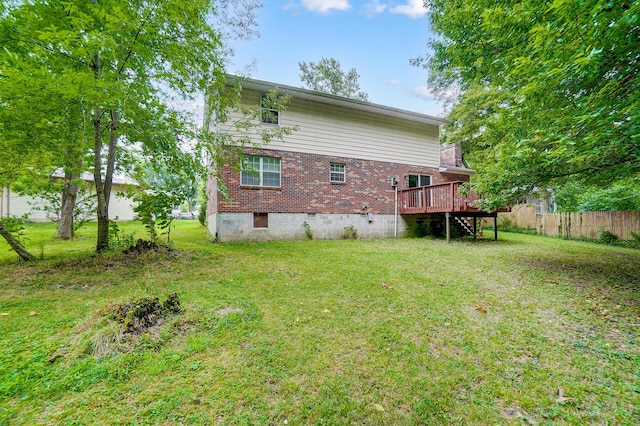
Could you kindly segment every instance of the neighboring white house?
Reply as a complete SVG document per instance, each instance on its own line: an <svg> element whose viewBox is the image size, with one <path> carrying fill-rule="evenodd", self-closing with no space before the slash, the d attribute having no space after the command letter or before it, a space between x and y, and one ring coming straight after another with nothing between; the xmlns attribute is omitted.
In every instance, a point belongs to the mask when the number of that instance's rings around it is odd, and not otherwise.
<svg viewBox="0 0 640 426"><path fill-rule="evenodd" d="M20 216L27 214L30 220L38 222L44 222L49 220L44 211L37 209L36 205L40 204L40 201L31 196L19 195L7 187L0 188L0 217L5 217ZM117 194L127 192L125 185L136 185L133 181L124 177L114 177L109 206L109 217L113 219L117 217L121 221L127 221L134 220L136 214L133 210L134 204L130 198ZM90 188L94 194L93 177L90 173L84 173L81 177L82 180L91 183ZM55 173L51 177L56 178L62 177Z"/></svg>

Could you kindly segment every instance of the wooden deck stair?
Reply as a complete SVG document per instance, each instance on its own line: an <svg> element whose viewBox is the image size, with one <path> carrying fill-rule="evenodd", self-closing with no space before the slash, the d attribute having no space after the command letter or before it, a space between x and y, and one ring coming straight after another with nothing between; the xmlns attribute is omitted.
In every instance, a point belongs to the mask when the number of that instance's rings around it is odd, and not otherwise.
<svg viewBox="0 0 640 426"><path fill-rule="evenodd" d="M462 231L476 238L478 234L477 227L477 217L492 217L494 224L494 238L498 240L497 212L511 211L510 206L489 212L478 207L475 203L483 197L467 189L463 186L465 182L452 182L398 191L399 203L399 214L404 215L435 214L445 214L447 242L450 240L451 217L454 224L460 227ZM468 218L472 218L473 224L469 223Z"/></svg>

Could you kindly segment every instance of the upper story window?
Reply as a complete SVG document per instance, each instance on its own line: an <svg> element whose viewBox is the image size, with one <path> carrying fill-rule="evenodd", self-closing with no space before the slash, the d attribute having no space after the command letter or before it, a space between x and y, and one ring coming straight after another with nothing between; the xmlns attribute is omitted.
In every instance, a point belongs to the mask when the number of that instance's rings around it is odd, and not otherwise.
<svg viewBox="0 0 640 426"><path fill-rule="evenodd" d="M431 176L429 175L409 175L408 178L408 187L411 188L427 186L431 185Z"/></svg>
<svg viewBox="0 0 640 426"><path fill-rule="evenodd" d="M279 158L255 156L245 156L242 166L241 175L241 185L246 186L269 187L276 188L280 187L281 181L281 166Z"/></svg>
<svg viewBox="0 0 640 426"><path fill-rule="evenodd" d="M267 124L279 124L279 111L273 107L277 99L273 99L273 97L266 94L260 94L260 110L261 122Z"/></svg>
<svg viewBox="0 0 640 426"><path fill-rule="evenodd" d="M346 183L346 168L345 164L335 163L330 163L330 182L335 183Z"/></svg>

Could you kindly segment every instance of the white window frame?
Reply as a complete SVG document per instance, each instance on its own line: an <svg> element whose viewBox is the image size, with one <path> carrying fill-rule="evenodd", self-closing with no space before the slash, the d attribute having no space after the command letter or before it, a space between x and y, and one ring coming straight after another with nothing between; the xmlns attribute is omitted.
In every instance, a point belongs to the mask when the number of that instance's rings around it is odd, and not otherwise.
<svg viewBox="0 0 640 426"><path fill-rule="evenodd" d="M331 162L330 165L330 182L333 183L346 183L346 164L342 163L337 163ZM342 180L338 180L334 179L334 175L337 176L342 176ZM334 166L342 167L342 171L336 170L334 170Z"/></svg>
<svg viewBox="0 0 640 426"><path fill-rule="evenodd" d="M279 110L271 108L267 108L263 106L263 101L267 95L261 92L260 97L260 118L262 124L279 125L280 123L280 117Z"/></svg>
<svg viewBox="0 0 640 426"><path fill-rule="evenodd" d="M428 186L432 185L432 176L428 174L410 173L408 176L407 184L409 188L416 188ZM411 175L412 176L416 176L417 178L417 185L415 186L410 186ZM428 177L429 181L429 185L422 185L420 184L423 177Z"/></svg>
<svg viewBox="0 0 640 426"><path fill-rule="evenodd" d="M281 159L277 157L271 157L252 155L248 155L244 157L240 174L240 185L247 187L280 188L282 183ZM265 185L265 174L269 173L273 174L278 173L278 185ZM265 160L277 160L277 170L265 170ZM246 166L247 160L249 160L258 159L258 169L247 170ZM247 180L252 180L256 178L258 179L258 183L252 182L246 184Z"/></svg>

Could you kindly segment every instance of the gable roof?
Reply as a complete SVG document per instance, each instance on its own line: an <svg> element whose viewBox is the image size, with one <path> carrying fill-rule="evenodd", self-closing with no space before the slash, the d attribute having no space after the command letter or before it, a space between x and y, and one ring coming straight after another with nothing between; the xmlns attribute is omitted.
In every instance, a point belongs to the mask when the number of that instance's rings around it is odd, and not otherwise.
<svg viewBox="0 0 640 426"><path fill-rule="evenodd" d="M291 96L295 99L301 99L329 105L342 107L350 109L422 123L436 126L440 126L450 122L444 119L387 106L344 97L317 91L306 89L255 79L241 77L232 75L228 75L228 80L229 84L234 83L238 80L241 88L262 92L268 91L276 87L280 93L283 93Z"/></svg>

